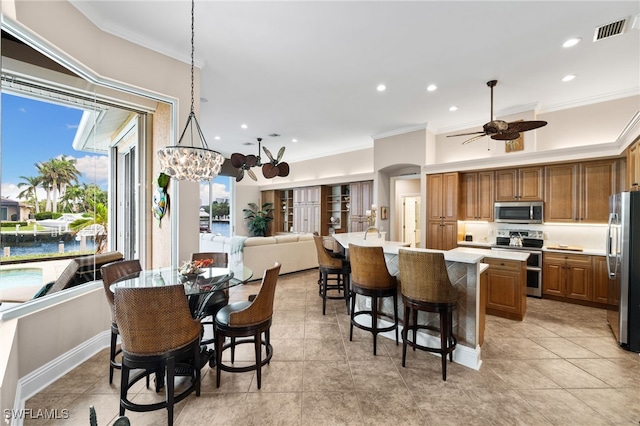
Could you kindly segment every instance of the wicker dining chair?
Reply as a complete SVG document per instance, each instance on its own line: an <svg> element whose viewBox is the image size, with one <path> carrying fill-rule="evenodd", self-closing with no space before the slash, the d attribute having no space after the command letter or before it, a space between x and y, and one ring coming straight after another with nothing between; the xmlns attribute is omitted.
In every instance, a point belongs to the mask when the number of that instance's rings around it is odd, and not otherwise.
<svg viewBox="0 0 640 426"><path fill-rule="evenodd" d="M458 292L452 285L448 275L443 253L437 252L428 252L399 249L399 266L402 298L404 307L404 327L402 333L403 346L402 361L402 366L405 367L407 345L423 350L440 354L442 363L442 378L446 382L447 355L452 362L457 341L453 332L453 311L457 308ZM440 335L440 347L430 347L419 344L417 334L419 330L437 331ZM439 317L439 326L428 324L428 319L421 324L418 323L418 311L436 313ZM412 333L413 341L409 340L408 333L409 329Z"/></svg>
<svg viewBox="0 0 640 426"><path fill-rule="evenodd" d="M202 326L209 325L211 326L213 338L200 342L203 344L215 343L215 324L214 320L215 316L220 309L228 304L228 299L229 293L228 289L214 291L213 294L204 296L192 296L197 298L207 297L206 303L201 309L200 313ZM198 252L191 254L191 261L212 259L212 267L224 268L228 267L228 253L224 252ZM210 316L212 320L204 320Z"/></svg>
<svg viewBox="0 0 640 426"><path fill-rule="evenodd" d="M114 369L121 369L121 364L116 361L116 356L120 354L121 350L117 348L117 338L119 333L115 315L114 295L110 288L112 284L126 277L139 274L142 270L140 262L137 260L122 260L106 264L101 267L101 272L104 290L111 312L111 331L110 354L109 385L113 382Z"/></svg>
<svg viewBox="0 0 640 426"><path fill-rule="evenodd" d="M193 318L188 304L183 284L154 287L115 288L114 299L116 318L122 340L122 367L120 397L120 416L124 415L126 410L144 412L167 408L168 424L172 426L174 404L182 400L194 391L200 396L200 340L201 326L199 321ZM159 371L165 378L165 399L160 402L146 404L131 401L128 397L128 391L141 379L155 372L157 379ZM182 370L186 370L191 378L191 383L175 393L174 380L177 366ZM131 370L139 370L134 376L130 378Z"/></svg>
<svg viewBox="0 0 640 426"><path fill-rule="evenodd" d="M383 249L379 246L361 246L349 244L349 254L351 266L351 297L350 330L350 342L353 337L353 326L373 333L373 354L376 355L377 349L377 334L395 330L396 346L398 342L398 318L397 295L397 278L389 274L386 264ZM393 316L379 310L379 299L391 297L393 301ZM371 308L356 310L356 298L357 294L371 298ZM378 327L379 316L389 317L393 322L390 326ZM371 320L371 327L356 320L361 315L369 316Z"/></svg>
<svg viewBox="0 0 640 426"><path fill-rule="evenodd" d="M273 350L270 340L270 328L272 319L275 290L281 265L276 262L274 266L264 271L260 290L253 301L245 301L233 303L222 308L215 317L216 337L216 387L220 386L221 371L238 372L256 371L257 387L261 389L261 367L271 361ZM235 345L253 342L255 354L255 363L247 366L234 366L222 363L222 353L227 349L231 348L231 365L235 360ZM266 350L264 358L262 356L262 345ZM226 343L226 337L230 337L230 343ZM264 340L261 338L264 332Z"/></svg>
<svg viewBox="0 0 640 426"><path fill-rule="evenodd" d="M323 246L323 237L314 235L314 240L316 247L319 269L319 276L320 294L323 300L323 307L322 311L324 316L326 311L326 299L344 299L348 309L349 303L350 287L349 283L350 263L347 259L331 256L327 249ZM330 290L338 291L338 295L327 295ZM339 295L340 290L343 294ZM334 284L329 283L334 281Z"/></svg>

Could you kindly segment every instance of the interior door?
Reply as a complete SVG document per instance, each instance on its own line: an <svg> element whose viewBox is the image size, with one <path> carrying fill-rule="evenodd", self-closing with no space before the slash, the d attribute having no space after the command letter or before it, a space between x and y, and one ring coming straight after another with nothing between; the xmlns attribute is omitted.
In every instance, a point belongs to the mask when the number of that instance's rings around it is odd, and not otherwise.
<svg viewBox="0 0 640 426"><path fill-rule="evenodd" d="M403 242L411 244L411 247L417 247L416 243L419 238L418 236L419 200L415 197L403 197L403 238Z"/></svg>

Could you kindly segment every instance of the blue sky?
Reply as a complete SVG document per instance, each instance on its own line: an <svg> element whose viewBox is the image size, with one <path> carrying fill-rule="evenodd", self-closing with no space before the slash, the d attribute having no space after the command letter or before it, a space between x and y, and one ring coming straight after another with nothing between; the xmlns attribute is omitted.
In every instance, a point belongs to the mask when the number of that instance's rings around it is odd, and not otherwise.
<svg viewBox="0 0 640 426"><path fill-rule="evenodd" d="M80 182L96 183L106 190L108 161L106 156L99 156L93 153L77 151L71 147L83 110L60 105L2 93L1 113L2 159L1 165L2 179L1 196L16 199L21 189L16 186L21 181L20 176L34 176L38 174L35 164L41 161L47 161L62 154L77 159L76 166L81 174ZM214 198L229 198L229 178L219 177L213 181ZM209 191L201 184L201 199L205 204ZM44 190L39 193L39 198L43 200Z"/></svg>

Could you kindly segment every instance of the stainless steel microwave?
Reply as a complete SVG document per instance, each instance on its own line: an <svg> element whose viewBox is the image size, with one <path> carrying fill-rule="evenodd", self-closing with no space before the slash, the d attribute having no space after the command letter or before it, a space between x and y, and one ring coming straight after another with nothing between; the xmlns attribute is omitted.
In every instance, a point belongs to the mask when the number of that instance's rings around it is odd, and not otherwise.
<svg viewBox="0 0 640 426"><path fill-rule="evenodd" d="M544 203L541 201L534 201L532 202L496 202L494 205L494 221L497 222L507 223L534 224L543 223L544 215Z"/></svg>

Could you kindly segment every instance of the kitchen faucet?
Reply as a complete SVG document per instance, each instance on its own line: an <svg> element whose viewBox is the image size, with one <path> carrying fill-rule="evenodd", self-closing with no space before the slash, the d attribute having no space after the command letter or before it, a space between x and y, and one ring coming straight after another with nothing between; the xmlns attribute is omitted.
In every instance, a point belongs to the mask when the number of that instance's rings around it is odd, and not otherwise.
<svg viewBox="0 0 640 426"><path fill-rule="evenodd" d="M366 242L366 238L369 231L372 230L377 231L377 237L380 238L381 238L381 233L379 229L377 227L373 226L370 226L365 230L364 235L364 239Z"/></svg>

